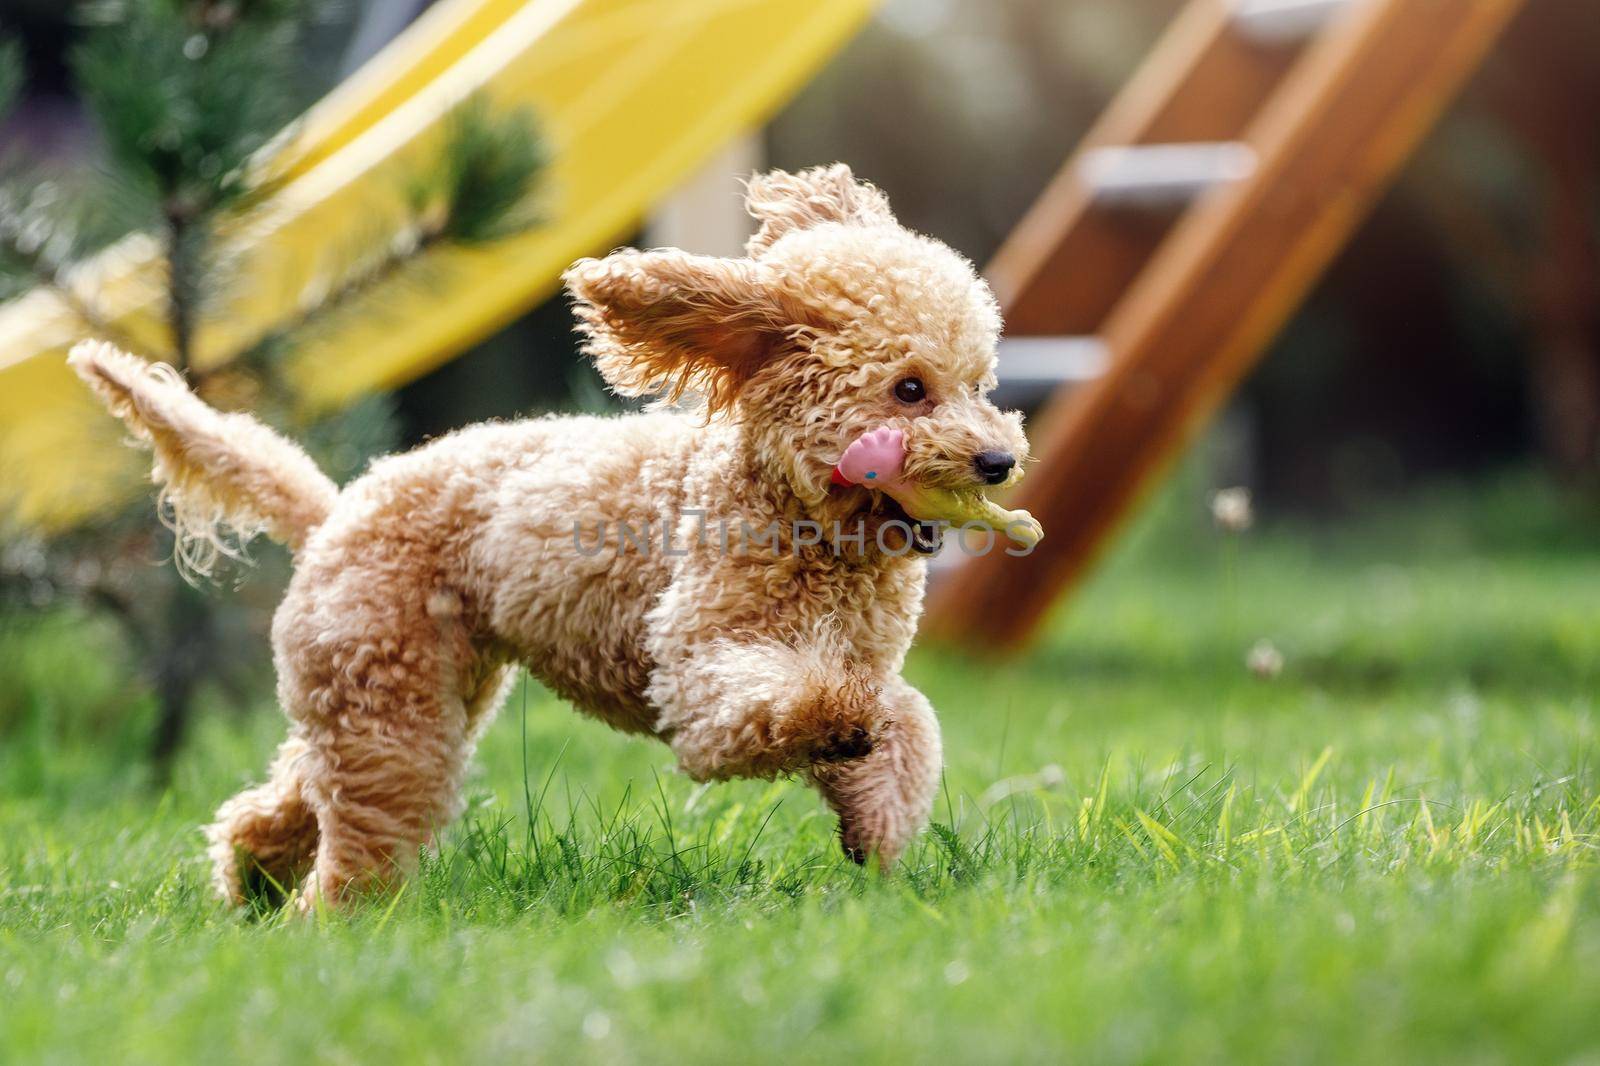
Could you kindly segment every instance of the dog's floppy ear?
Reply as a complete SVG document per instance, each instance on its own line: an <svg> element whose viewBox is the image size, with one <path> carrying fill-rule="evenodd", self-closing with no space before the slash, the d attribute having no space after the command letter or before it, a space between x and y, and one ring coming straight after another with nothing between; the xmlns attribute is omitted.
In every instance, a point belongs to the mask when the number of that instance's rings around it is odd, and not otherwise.
<svg viewBox="0 0 1600 1066"><path fill-rule="evenodd" d="M586 349L609 384L620 394L634 396L661 394L675 400L689 389L703 394L710 412L730 407L742 383L792 343L797 327L807 326L805 310L782 298L767 269L752 260L701 256L671 249L644 251L624 249L601 259L581 259L563 275L573 299Z"/></svg>
<svg viewBox="0 0 1600 1066"><path fill-rule="evenodd" d="M746 244L747 255L758 257L786 233L828 222L853 223L863 225L895 223L885 194L870 184L856 180L848 165L836 163L792 173L776 170L752 178L747 185L747 211L760 222L760 229Z"/></svg>

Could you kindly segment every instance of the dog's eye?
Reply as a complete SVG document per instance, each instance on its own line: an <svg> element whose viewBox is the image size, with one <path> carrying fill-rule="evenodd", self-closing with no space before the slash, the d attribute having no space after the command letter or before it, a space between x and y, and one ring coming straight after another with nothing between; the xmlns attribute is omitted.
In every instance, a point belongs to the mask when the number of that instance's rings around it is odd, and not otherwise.
<svg viewBox="0 0 1600 1066"><path fill-rule="evenodd" d="M894 389L895 397L901 402L907 404L917 404L926 398L926 390L924 384L919 378L909 377L898 382Z"/></svg>

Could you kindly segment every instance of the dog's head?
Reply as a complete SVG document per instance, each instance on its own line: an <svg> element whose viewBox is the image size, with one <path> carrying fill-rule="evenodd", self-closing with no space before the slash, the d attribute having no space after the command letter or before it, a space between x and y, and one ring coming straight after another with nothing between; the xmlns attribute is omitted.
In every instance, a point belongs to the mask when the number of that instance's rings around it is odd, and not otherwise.
<svg viewBox="0 0 1600 1066"><path fill-rule="evenodd" d="M710 418L737 418L752 428L768 475L783 479L808 506L825 514L833 468L848 445L867 430L884 425L904 430L906 451L905 476L927 487L968 491L1017 479L1028 449L1018 414L1001 412L989 400L1001 321L993 294L968 261L943 244L899 226L880 190L855 180L847 166L835 165L792 174L774 171L750 181L747 208L761 223L743 258L708 258L675 250L619 251L603 259L578 261L565 275L590 352L610 385L624 395L699 393Z"/></svg>

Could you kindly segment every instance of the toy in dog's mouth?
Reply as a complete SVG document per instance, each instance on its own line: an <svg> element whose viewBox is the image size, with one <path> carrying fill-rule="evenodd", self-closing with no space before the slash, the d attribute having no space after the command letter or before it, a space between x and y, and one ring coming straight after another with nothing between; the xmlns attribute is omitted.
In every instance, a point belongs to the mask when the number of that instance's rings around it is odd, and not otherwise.
<svg viewBox="0 0 1600 1066"><path fill-rule="evenodd" d="M942 538L942 526L984 526L1002 533L1026 549L1040 542L1044 530L1026 510L1007 510L990 501L977 489L949 489L924 486L903 476L905 455L904 432L885 426L865 433L848 447L833 473L834 483L874 488L886 494L885 509L893 517L903 516L912 531L912 548L925 554L937 551Z"/></svg>
<svg viewBox="0 0 1600 1066"><path fill-rule="evenodd" d="M913 517L893 496L885 494L876 510L884 519L901 523L909 530L909 546L919 554L930 555L939 551L943 544L944 524L936 520L924 520Z"/></svg>

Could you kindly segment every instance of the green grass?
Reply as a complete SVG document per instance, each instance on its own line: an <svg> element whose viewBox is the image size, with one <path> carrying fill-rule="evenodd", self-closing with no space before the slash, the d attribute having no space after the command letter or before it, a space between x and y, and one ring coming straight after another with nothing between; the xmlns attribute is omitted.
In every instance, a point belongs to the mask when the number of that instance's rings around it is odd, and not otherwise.
<svg viewBox="0 0 1600 1066"><path fill-rule="evenodd" d="M0 656L0 1060L9 1061L961 1061L1590 1062L1600 1044L1600 781L1595 764L1600 652L1600 529L1525 486L1433 498L1360 526L1267 528L1227 547L1174 494L1055 621L1034 655L1003 667L918 651L907 670L942 712L948 783L932 829L894 877L869 876L842 861L816 798L795 784L746 783L703 790L673 773L664 748L610 734L535 689L514 700L483 745L470 814L400 896L309 923L227 911L208 899L197 827L220 800L259 771L281 727L273 712L211 714L165 793L153 792L132 757L150 709L96 627L56 615L13 626ZM1288 666L1275 681L1251 676L1243 652L1259 638L1282 648Z"/></svg>

